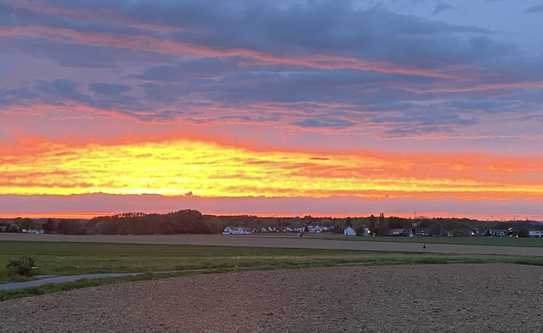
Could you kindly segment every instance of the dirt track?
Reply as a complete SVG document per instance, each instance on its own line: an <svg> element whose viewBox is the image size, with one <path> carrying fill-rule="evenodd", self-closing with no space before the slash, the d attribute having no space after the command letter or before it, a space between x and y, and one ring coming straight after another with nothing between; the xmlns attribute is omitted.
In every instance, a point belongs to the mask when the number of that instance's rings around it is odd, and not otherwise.
<svg viewBox="0 0 543 333"><path fill-rule="evenodd" d="M134 236L100 235L71 236L67 235L40 235L0 233L0 240L51 241L96 242L119 243L166 244L179 244L202 245L264 247L289 248L337 249L348 250L382 251L401 252L420 252L466 254L501 255L530 256L543 256L543 247L476 246L468 245L430 244L424 249L420 243L378 242L311 239L294 237L290 238L257 236L237 236L205 235L152 235Z"/></svg>
<svg viewBox="0 0 543 333"><path fill-rule="evenodd" d="M297 270L214 274L96 287L0 303L0 332L288 332L543 332L543 267L499 264L477 265L458 265L429 265L374 267L305 269Z"/></svg>

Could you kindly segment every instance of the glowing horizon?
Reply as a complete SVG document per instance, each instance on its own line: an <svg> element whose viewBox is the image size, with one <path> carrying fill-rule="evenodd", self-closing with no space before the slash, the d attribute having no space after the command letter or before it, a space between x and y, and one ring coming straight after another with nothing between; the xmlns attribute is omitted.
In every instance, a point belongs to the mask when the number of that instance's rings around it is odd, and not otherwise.
<svg viewBox="0 0 543 333"><path fill-rule="evenodd" d="M85 214L128 210L169 211L192 206L211 212L272 214L353 215L379 211L407 216L415 211L447 216L543 216L543 78L541 74L540 12L534 0L527 4L485 0L461 1L451 7L436 1L387 0L373 1L317 1L293 0L276 2L237 0L232 2L184 1L120 1L108 3L38 0L0 0L0 14L7 13L0 31L0 117L0 199L0 217L16 214ZM156 196L148 206L136 196ZM102 196L110 198L114 204L106 204Z"/></svg>
<svg viewBox="0 0 543 333"><path fill-rule="evenodd" d="M283 151L260 151L231 146L188 140L109 145L90 144L78 147L56 144L44 144L29 156L4 154L0 159L0 194L45 195L63 195L96 193L115 194L157 194L167 196L190 194L205 197L322 197L345 196L375 198L418 197L446 195L451 197L481 199L543 197L543 175L539 174L540 159L528 158L502 159L489 155L474 156L420 155L397 156L372 153L330 153Z"/></svg>

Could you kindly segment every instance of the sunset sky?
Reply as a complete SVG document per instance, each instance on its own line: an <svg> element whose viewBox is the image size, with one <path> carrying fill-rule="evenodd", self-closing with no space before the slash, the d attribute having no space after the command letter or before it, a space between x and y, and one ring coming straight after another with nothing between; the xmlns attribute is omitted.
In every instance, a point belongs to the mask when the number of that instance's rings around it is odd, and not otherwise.
<svg viewBox="0 0 543 333"><path fill-rule="evenodd" d="M178 0L0 0L0 216L84 216L131 211L160 212L194 208L207 213L232 214L343 216L379 214L543 219L543 0L329 0L234 0L230 1Z"/></svg>

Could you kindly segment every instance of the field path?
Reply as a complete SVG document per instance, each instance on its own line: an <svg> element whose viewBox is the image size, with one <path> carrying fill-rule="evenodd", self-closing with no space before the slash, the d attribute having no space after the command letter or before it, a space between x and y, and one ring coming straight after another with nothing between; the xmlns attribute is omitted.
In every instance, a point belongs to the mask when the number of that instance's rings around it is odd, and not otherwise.
<svg viewBox="0 0 543 333"><path fill-rule="evenodd" d="M109 278L132 276L139 275L143 273L97 273L95 274L91 274L69 275L48 277L34 280L30 281L20 282L14 282L0 283L0 291L11 290L40 287L44 285L71 282L90 279Z"/></svg>
<svg viewBox="0 0 543 333"><path fill-rule="evenodd" d="M41 235L0 233L0 240L35 241L97 242L108 243L164 244L176 244L218 246L259 247L286 248L326 249L372 251L436 253L459 254L500 255L523 256L543 256L543 248L532 247L493 246L471 245L434 244L427 244L425 249L420 243L353 241L316 239L292 237L280 237L252 235L248 236L197 235L72 235Z"/></svg>

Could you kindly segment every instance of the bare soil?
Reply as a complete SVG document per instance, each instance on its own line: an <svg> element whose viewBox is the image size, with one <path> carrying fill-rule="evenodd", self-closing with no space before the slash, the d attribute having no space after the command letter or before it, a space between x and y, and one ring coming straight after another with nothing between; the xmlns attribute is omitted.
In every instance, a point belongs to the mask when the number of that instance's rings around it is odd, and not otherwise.
<svg viewBox="0 0 543 333"><path fill-rule="evenodd" d="M103 286L10 301L0 303L0 332L543 332L543 267L499 264L451 264L444 265L386 266L329 268L213 274Z"/></svg>

